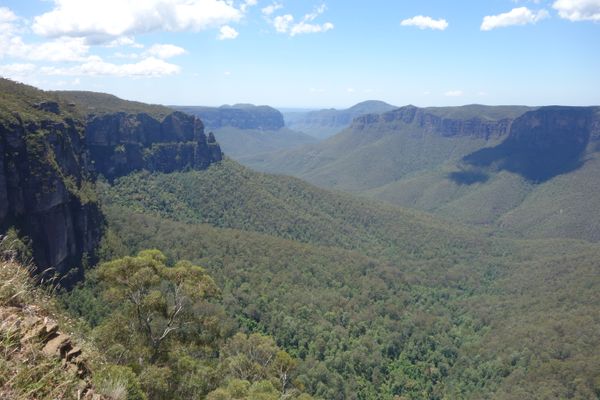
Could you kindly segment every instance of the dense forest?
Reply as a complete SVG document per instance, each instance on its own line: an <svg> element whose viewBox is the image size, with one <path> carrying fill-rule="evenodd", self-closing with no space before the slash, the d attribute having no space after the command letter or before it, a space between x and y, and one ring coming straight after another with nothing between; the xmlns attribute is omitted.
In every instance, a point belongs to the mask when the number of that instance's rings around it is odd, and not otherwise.
<svg viewBox="0 0 600 400"><path fill-rule="evenodd" d="M222 155L218 145L199 120L160 106L149 106L91 92L46 92L0 79L11 94L0 97L0 226L3 232L0 242L0 397L19 400L56 398L257 400L286 399L384 400L431 399L600 399L600 273L600 244L574 238L530 239L525 231L516 237L492 225L474 226L368 198L316 187L297 178L256 172ZM435 112L450 116L466 110L443 109Z"/></svg>
<svg viewBox="0 0 600 400"><path fill-rule="evenodd" d="M298 362L291 381L315 397L331 399L456 398L592 398L598 395L597 369L599 320L594 317L598 304L597 288L600 248L584 242L560 240L532 241L496 238L486 232L457 227L421 214L318 189L292 178L255 173L229 160L203 171L168 174L139 173L118 179L114 184L99 183L99 191L111 227L101 247L105 259L119 258L146 248L162 249L169 264L185 258L205 267L222 291L222 319L246 334L268 335ZM106 324L106 304L94 300L95 284L89 283L67 295L65 305L94 325Z"/></svg>

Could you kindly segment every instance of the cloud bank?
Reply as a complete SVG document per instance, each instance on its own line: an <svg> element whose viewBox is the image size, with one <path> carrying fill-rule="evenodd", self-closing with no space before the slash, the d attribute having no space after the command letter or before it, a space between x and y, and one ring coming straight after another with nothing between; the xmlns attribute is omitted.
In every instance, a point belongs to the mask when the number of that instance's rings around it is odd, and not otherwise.
<svg viewBox="0 0 600 400"><path fill-rule="evenodd" d="M33 33L47 37L57 37L66 36L84 38L91 43L104 43L116 38L158 31L198 31L238 21L242 18L244 9L256 3L252 1L246 1L240 9L235 8L230 1L214 0L114 0L92 1L70 0L54 0L54 9L34 18L32 26Z"/></svg>

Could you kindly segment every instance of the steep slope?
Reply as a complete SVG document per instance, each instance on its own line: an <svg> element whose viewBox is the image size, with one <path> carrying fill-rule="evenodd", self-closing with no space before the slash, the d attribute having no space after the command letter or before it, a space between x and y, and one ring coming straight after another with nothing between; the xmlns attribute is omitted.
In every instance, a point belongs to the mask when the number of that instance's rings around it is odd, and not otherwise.
<svg viewBox="0 0 600 400"><path fill-rule="evenodd" d="M61 275L72 274L64 281L67 282L82 278L82 260L87 253L93 259L94 250L99 242L103 226L103 220L91 182L93 178L92 161L87 152L84 134L85 126L79 113L72 107L56 99L52 94L6 80L0 80L1 91L0 102L0 233L13 226L33 241L33 255L41 271L56 272Z"/></svg>
<svg viewBox="0 0 600 400"><path fill-rule="evenodd" d="M573 241L520 241L490 238L481 230L474 231L421 214L318 189L292 178L254 173L228 160L205 171L170 174L140 174L124 177L102 188L113 237L107 244L106 251L125 253L146 247L158 247L174 259L184 257L207 266L224 289L227 310L247 329L270 332L285 349L301 359L299 378L310 393L327 399L412 398L542 398L568 396L591 399L599 388L593 381L598 358L598 320L590 317L600 305L598 273L599 246ZM576 376L582 379L575 389L570 383Z"/></svg>
<svg viewBox="0 0 600 400"><path fill-rule="evenodd" d="M87 340L83 339L82 332L77 332L77 336L65 332L77 330L76 326L57 305L55 300L34 285L30 277L28 269L13 261L5 260L0 256L0 398L7 400L44 399L75 399L100 400L113 398L98 393L92 382L99 383L92 372L98 372L97 368L104 361L95 347Z"/></svg>
<svg viewBox="0 0 600 400"><path fill-rule="evenodd" d="M284 117L286 126L291 129L308 134L319 139L324 139L331 136L348 127L354 118L366 114L377 114L386 112L395 109L396 107L381 101L370 100L359 103L347 109L340 110L332 109L327 109L305 112L288 112L284 113Z"/></svg>
<svg viewBox="0 0 600 400"><path fill-rule="evenodd" d="M34 260L40 271L63 276L62 282L67 285L82 278L84 259L95 263L95 251L101 236L104 224L93 186L98 172L110 179L140 169L167 171L204 168L221 159L222 153L213 136L204 134L202 123L194 117L158 106L149 106L145 109L143 103L130 103L109 95L86 92L47 92L0 78L0 233L13 226L32 240ZM159 121L149 114L158 115L167 110L168 114ZM114 111L122 106L135 114ZM76 103L80 98L84 103Z"/></svg>
<svg viewBox="0 0 600 400"><path fill-rule="evenodd" d="M206 170L179 174L159 174L139 173L120 178L112 185L104 185L100 188L105 205L127 207L134 210L189 223L209 223L220 227L241 229L274 235L303 242L353 249L360 249L369 254L410 254L411 259L416 259L441 246L451 252L468 251L470 241L478 242L477 235L471 235L466 228L443 222L424 213L401 209L383 204L317 188L298 179L257 173L230 160L226 160Z"/></svg>
<svg viewBox="0 0 600 400"><path fill-rule="evenodd" d="M586 108L546 107L526 114L515 121L509 137L497 146L476 151L455 162L451 162L436 170L425 171L367 192L369 196L395 203L431 211L466 222L492 225L503 231L534 237L562 237L583 238L595 241L600 240L600 234L597 227L600 222L592 207L600 200L596 185L592 184L600 173L598 162L598 140L600 120L597 108Z"/></svg>

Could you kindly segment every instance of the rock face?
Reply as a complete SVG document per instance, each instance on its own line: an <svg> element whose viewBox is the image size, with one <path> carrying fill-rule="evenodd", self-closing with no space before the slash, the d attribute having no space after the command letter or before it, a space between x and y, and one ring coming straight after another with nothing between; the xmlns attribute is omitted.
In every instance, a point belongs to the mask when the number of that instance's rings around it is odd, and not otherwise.
<svg viewBox="0 0 600 400"><path fill-rule="evenodd" d="M0 79L4 103L0 107L0 234L12 226L31 239L34 260L40 271L50 276L56 273L61 277L61 284L68 286L82 278L84 261L87 257L91 263L95 263L95 252L104 231L104 218L97 201L93 185L98 173L111 179L139 169L165 172L205 168L222 158L222 153L212 134L205 135L202 122L196 118L179 112L174 112L159 121L143 113L132 114L116 113L84 117L76 111L76 105L52 100L51 95L27 86Z"/></svg>
<svg viewBox="0 0 600 400"><path fill-rule="evenodd" d="M220 148L212 134L205 136L203 123L195 117L179 112L174 112L160 122L146 114L142 113L132 115L121 113L89 117L86 128L86 140L96 171L110 179L124 175L134 170L145 169L152 171L169 172L190 169L202 169L223 158Z"/></svg>
<svg viewBox="0 0 600 400"><path fill-rule="evenodd" d="M360 130L371 125L381 123L385 124L388 129L392 129L401 125L405 125L414 124L429 133L435 133L444 137L465 136L469 136L488 140L492 138L505 136L509 132L512 121L510 118L504 118L497 120L489 120L476 117L465 119L461 119L447 118L433 114L424 109L413 106L406 106L381 114L368 114L355 118L352 124L352 128Z"/></svg>
<svg viewBox="0 0 600 400"><path fill-rule="evenodd" d="M492 167L517 173L534 182L539 182L547 180L557 175L571 171L579 167L583 161L583 156L590 143L597 134L599 123L595 107L569 107L549 106L528 112L515 120L512 124L509 135L501 144L492 148L483 149L466 156L463 160L468 164L478 167Z"/></svg>
<svg viewBox="0 0 600 400"><path fill-rule="evenodd" d="M283 115L277 110L268 106L258 106L243 104L239 104L231 106L211 107L190 106L186 107L174 107L174 109L193 115L201 119L204 123L207 129L218 129L224 127L232 127L240 129L278 130L284 127L284 122Z"/></svg>
<svg viewBox="0 0 600 400"><path fill-rule="evenodd" d="M82 275L82 259L86 254L92 257L103 230L103 217L92 193L86 192L92 165L82 134L83 128L80 122L69 118L62 120L23 121L16 113L14 122L0 124L0 231L13 225L32 240L34 257L41 270L49 269L65 277L65 283L79 279Z"/></svg>

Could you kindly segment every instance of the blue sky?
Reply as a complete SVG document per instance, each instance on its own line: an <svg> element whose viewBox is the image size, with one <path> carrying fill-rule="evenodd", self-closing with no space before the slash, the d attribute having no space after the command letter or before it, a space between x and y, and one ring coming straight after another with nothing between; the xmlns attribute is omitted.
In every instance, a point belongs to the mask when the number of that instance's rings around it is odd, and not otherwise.
<svg viewBox="0 0 600 400"><path fill-rule="evenodd" d="M396 105L442 106L474 103L543 105L547 104L600 105L600 0L525 0L447 1L263 0L103 0L56 0L50 1L0 0L0 75L48 89L100 90L128 99L164 104L217 105L242 102L287 107L346 107L366 99L380 99Z"/></svg>

